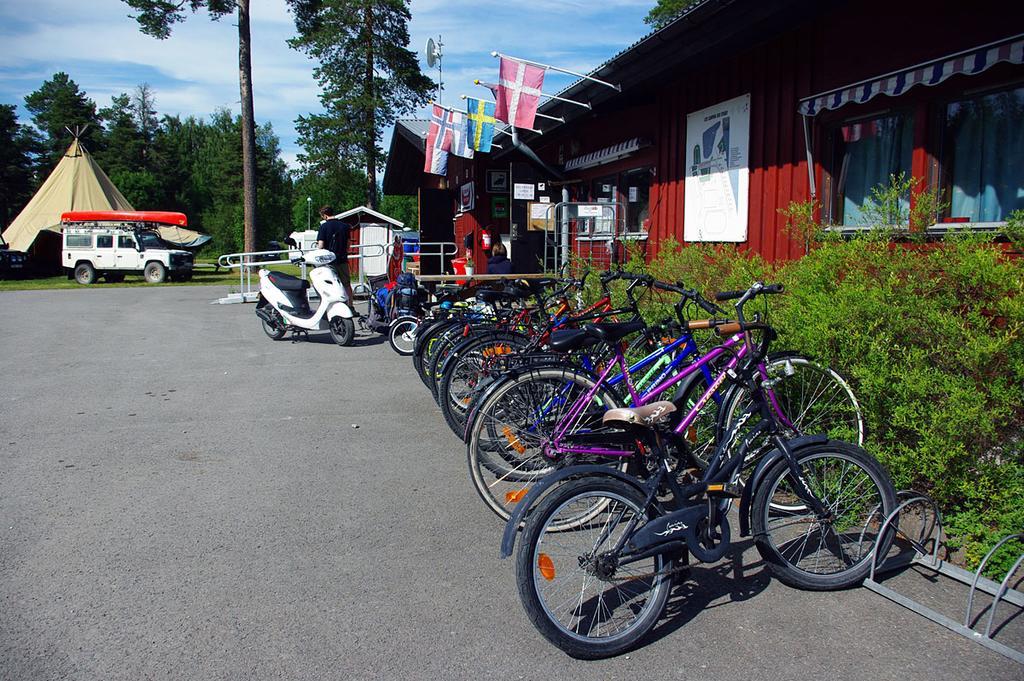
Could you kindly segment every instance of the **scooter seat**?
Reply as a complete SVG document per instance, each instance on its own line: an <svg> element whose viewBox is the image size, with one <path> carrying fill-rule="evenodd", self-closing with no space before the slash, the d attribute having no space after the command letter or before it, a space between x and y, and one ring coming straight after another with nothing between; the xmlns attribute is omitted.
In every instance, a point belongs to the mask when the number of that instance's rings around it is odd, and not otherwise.
<svg viewBox="0 0 1024 681"><path fill-rule="evenodd" d="M309 285L307 281L301 278L279 272L271 272L269 276L270 281L279 289L285 291L303 291L308 289Z"/></svg>

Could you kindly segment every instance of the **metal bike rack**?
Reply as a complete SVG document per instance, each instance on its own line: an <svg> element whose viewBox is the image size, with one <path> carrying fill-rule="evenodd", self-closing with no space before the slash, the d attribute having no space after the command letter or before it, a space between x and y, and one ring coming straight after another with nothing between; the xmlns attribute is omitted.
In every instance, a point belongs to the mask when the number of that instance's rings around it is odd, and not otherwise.
<svg viewBox="0 0 1024 681"><path fill-rule="evenodd" d="M1000 602L1007 602L1024 609L1024 594L1010 587L1010 580L1024 560L1024 554L1020 555L1000 583L981 576L985 566L998 549L1013 539L1024 539L1024 533L1009 534L991 548L974 573L939 559L939 551L943 529L942 515L935 502L928 496L910 491L902 491L897 496L902 502L884 519L870 553L871 569L863 585L882 596L928 619L1019 663L1024 664L1024 651L1013 648L992 638L992 628L996 611ZM912 565L919 565L970 586L963 622L958 622L876 581L876 573L892 571ZM919 504L931 509L934 519L934 523L923 522L921 531L915 540L899 529L897 521L904 509ZM911 545L912 551L909 557L897 555L890 559L878 553L878 544L888 533L891 528ZM981 614L971 622L974 597L978 590L993 596L984 632L977 629ZM931 542L931 550L925 547Z"/></svg>
<svg viewBox="0 0 1024 681"><path fill-rule="evenodd" d="M221 255L218 259L218 265L226 269L239 269L239 291L213 301L212 304L229 304L255 302L259 296L258 283L258 276L254 277L254 272L266 265L291 264L291 259L305 252L296 248L251 252L242 252ZM362 277L362 259L367 256L374 256L386 254L385 246L378 244L352 245L351 248L357 251L348 257L360 260L360 280L358 285L365 287ZM307 266L303 261L300 265L300 277L306 279ZM270 259L263 259L267 256L279 256L285 254L284 258ZM315 298L315 293L311 287L308 294ZM363 252L375 249L377 252Z"/></svg>

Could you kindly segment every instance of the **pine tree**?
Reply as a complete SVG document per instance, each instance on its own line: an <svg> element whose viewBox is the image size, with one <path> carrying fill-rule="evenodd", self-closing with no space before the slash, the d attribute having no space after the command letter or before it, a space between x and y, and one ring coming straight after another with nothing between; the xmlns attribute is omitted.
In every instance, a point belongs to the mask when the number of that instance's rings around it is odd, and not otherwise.
<svg viewBox="0 0 1024 681"><path fill-rule="evenodd" d="M411 17L407 0L288 0L295 16L297 35L289 44L304 52L319 65L313 70L322 90L320 99L325 112L299 118L296 125L305 154L299 160L318 172L341 172L341 166L354 165L365 169L366 205L376 208L378 201L377 169L383 164L384 152L380 145L384 130L391 126L398 115L409 113L426 101L434 83L421 72L415 53L405 48L409 41L408 24Z"/></svg>
<svg viewBox="0 0 1024 681"><path fill-rule="evenodd" d="M81 132L81 140L93 153L102 146L98 143L101 133L96 105L65 72L58 72L49 80L45 81L39 89L25 97L26 108L32 116L33 123L42 135L39 169L50 169L57 163L71 142L68 130Z"/></svg>
<svg viewBox="0 0 1024 681"><path fill-rule="evenodd" d="M14 105L0 105L0 229L5 228L17 215L32 195L33 173L32 153L38 142L28 127L18 123L16 111Z"/></svg>
<svg viewBox="0 0 1024 681"><path fill-rule="evenodd" d="M173 25L185 19L184 9L188 7L193 13L204 8L214 20L237 11L239 50L239 81L241 100L241 118L244 234L244 250L249 251L254 250L256 241L257 175L257 154L251 71L250 0L182 0L175 2L168 0L121 0L139 12L135 17L143 33L162 39L169 37Z"/></svg>
<svg viewBox="0 0 1024 681"><path fill-rule="evenodd" d="M649 12L643 21L656 29L660 29L670 23L685 10L701 1L702 0L657 0L657 4Z"/></svg>

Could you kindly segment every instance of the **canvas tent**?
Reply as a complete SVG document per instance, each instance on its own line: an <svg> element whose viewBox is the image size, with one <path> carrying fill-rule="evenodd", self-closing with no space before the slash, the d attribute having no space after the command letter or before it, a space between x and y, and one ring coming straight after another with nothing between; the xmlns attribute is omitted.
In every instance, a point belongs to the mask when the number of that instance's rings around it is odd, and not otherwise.
<svg viewBox="0 0 1024 681"><path fill-rule="evenodd" d="M12 250L27 251L35 245L34 252L38 263L59 262L59 236L62 213L70 211L97 210L135 210L76 137L56 167L29 202L3 233L3 239L9 243ZM160 228L161 238L185 246L195 246L197 241L204 242L202 235L194 231L178 227ZM41 234L48 243L36 243Z"/></svg>

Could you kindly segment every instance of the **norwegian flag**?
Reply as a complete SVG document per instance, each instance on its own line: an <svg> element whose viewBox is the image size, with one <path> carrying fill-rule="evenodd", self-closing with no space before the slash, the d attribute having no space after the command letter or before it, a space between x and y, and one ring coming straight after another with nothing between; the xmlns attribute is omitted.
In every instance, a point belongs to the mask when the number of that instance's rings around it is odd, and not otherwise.
<svg viewBox="0 0 1024 681"><path fill-rule="evenodd" d="M546 69L512 59L500 57L498 86L495 93L496 98L495 115L497 119L519 128L533 128Z"/></svg>
<svg viewBox="0 0 1024 681"><path fill-rule="evenodd" d="M435 104L432 108L431 119L426 140L424 172L440 175L446 175L447 171L448 155L452 142L452 128L447 111Z"/></svg>

